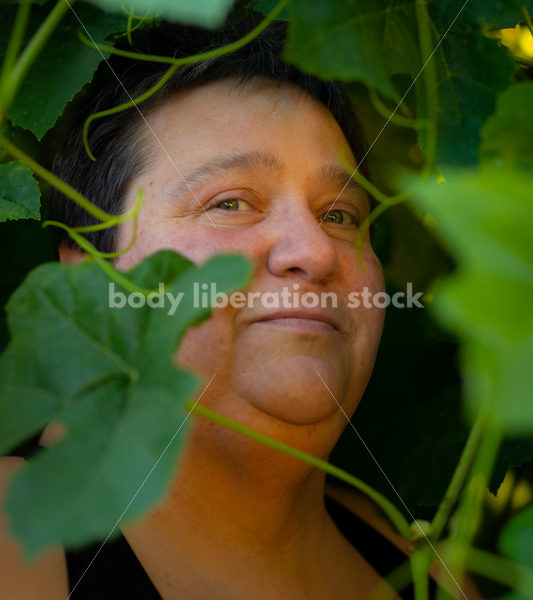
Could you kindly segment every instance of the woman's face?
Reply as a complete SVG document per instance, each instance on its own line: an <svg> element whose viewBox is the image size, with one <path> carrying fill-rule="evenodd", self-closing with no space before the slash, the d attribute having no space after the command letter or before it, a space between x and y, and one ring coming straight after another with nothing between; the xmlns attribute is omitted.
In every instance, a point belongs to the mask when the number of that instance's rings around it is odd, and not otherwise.
<svg viewBox="0 0 533 600"><path fill-rule="evenodd" d="M278 85L264 80L254 80L239 90L234 80L225 80L183 92L156 109L147 120L161 143L148 136L155 158L150 169L132 183L128 195L129 208L140 185L146 190L146 199L139 218L139 233L133 248L118 259L117 267L126 269L158 249L171 248L199 264L217 253L240 252L254 261L254 278L245 292L255 294L253 308L216 308L208 321L188 331L176 355L179 363L210 378L217 373L204 402L218 407L226 399L237 397L270 417L300 426L323 422L342 406L344 413L352 414L370 377L382 328L383 310L372 307L349 308L351 293L368 289L368 294L384 290L380 265L366 236L359 262L354 245L358 224L368 215L369 203L365 193L350 182L338 159L340 149L355 164L352 153L336 121L326 109L291 84ZM295 292L333 295L338 303L308 308L294 305ZM264 292L282 294L279 308L270 308ZM131 233L129 224L120 231L119 247L127 246ZM332 207L329 217L321 222Z"/></svg>

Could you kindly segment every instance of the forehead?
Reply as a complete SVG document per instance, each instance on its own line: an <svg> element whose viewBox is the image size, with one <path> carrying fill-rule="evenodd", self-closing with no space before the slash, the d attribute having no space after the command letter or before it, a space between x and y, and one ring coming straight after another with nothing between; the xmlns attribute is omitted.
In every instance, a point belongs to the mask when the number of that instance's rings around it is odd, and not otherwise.
<svg viewBox="0 0 533 600"><path fill-rule="evenodd" d="M272 157L271 165L283 166L284 160L278 154L290 153L293 160L331 162L332 156L337 157L340 149L352 164L355 162L348 144L336 120L324 106L294 84L274 82L256 77L242 86L237 79L227 79L196 87L176 94L150 113L147 120L151 131L146 143L157 161L171 162L174 156L189 164L210 155L217 160L223 155L238 155L249 151L262 152Z"/></svg>

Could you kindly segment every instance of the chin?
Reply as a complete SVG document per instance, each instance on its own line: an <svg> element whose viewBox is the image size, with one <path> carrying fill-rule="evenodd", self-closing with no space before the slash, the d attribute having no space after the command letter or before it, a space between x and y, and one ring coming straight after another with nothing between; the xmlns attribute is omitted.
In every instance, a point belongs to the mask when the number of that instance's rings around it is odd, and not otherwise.
<svg viewBox="0 0 533 600"><path fill-rule="evenodd" d="M339 372L324 360L315 357L299 356L284 359L282 363L265 362L256 369L238 373L233 376L232 388L239 396L246 399L251 405L268 415L281 421L296 425L311 425L323 422L339 411L338 401L348 415L349 413L343 402L346 391L345 378L339 376ZM317 373L322 376L332 394L328 390Z"/></svg>

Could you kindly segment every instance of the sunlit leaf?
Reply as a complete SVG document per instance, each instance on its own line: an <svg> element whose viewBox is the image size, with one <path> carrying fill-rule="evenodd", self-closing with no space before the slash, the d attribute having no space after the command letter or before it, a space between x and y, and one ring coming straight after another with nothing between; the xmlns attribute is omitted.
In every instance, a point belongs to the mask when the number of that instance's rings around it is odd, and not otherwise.
<svg viewBox="0 0 533 600"><path fill-rule="evenodd" d="M486 122L482 130L482 141L480 149L480 159L496 168L503 166L508 167L516 167L526 170L533 170L533 119L531 119L531 112L533 105L533 82L527 82L512 87L505 91L499 98L496 112Z"/></svg>
<svg viewBox="0 0 533 600"><path fill-rule="evenodd" d="M466 378L467 401L472 412L477 412L480 404L488 402L493 406L493 416L512 434L527 434L533 430L533 409L531 405L531 390L533 386L533 313L530 306L533 293L533 247L531 243L531 230L533 226L533 196L530 192L533 180L530 175L516 171L487 171L480 172L455 172L448 177L446 183L430 183L415 195L415 204L430 212L437 222L437 231L458 262L457 270L440 285L434 305L435 312L441 321L459 335L463 342L463 372Z"/></svg>

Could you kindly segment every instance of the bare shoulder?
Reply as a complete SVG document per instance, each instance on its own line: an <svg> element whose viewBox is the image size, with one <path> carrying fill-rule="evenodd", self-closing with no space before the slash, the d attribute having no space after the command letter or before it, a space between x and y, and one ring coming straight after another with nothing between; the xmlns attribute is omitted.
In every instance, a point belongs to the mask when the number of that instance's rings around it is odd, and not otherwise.
<svg viewBox="0 0 533 600"><path fill-rule="evenodd" d="M378 506L367 496L354 488L349 488L335 484L327 483L325 490L326 494L341 504L359 517L379 533L407 555L411 554L412 550L409 543L404 537L397 533L391 525L382 515Z"/></svg>
<svg viewBox="0 0 533 600"><path fill-rule="evenodd" d="M378 506L367 496L358 490L327 482L325 489L325 493L355 514L368 524L385 538L408 556L412 555L413 549L409 541L399 534L395 530L382 514ZM479 591L470 577L466 576L461 583L461 590L455 586L444 585L453 598L464 598L463 592L469 600L483 600ZM437 581L439 576L439 564L430 570L431 576Z"/></svg>
<svg viewBox="0 0 533 600"><path fill-rule="evenodd" d="M0 462L0 600L16 598L20 600L33 600L37 597L41 600L65 600L68 594L68 584L65 557L62 549L53 550L42 554L29 564L23 558L19 544L13 538L9 531L6 516L2 509L3 502L9 481L15 471L25 463L24 459L17 457L1 457Z"/></svg>

